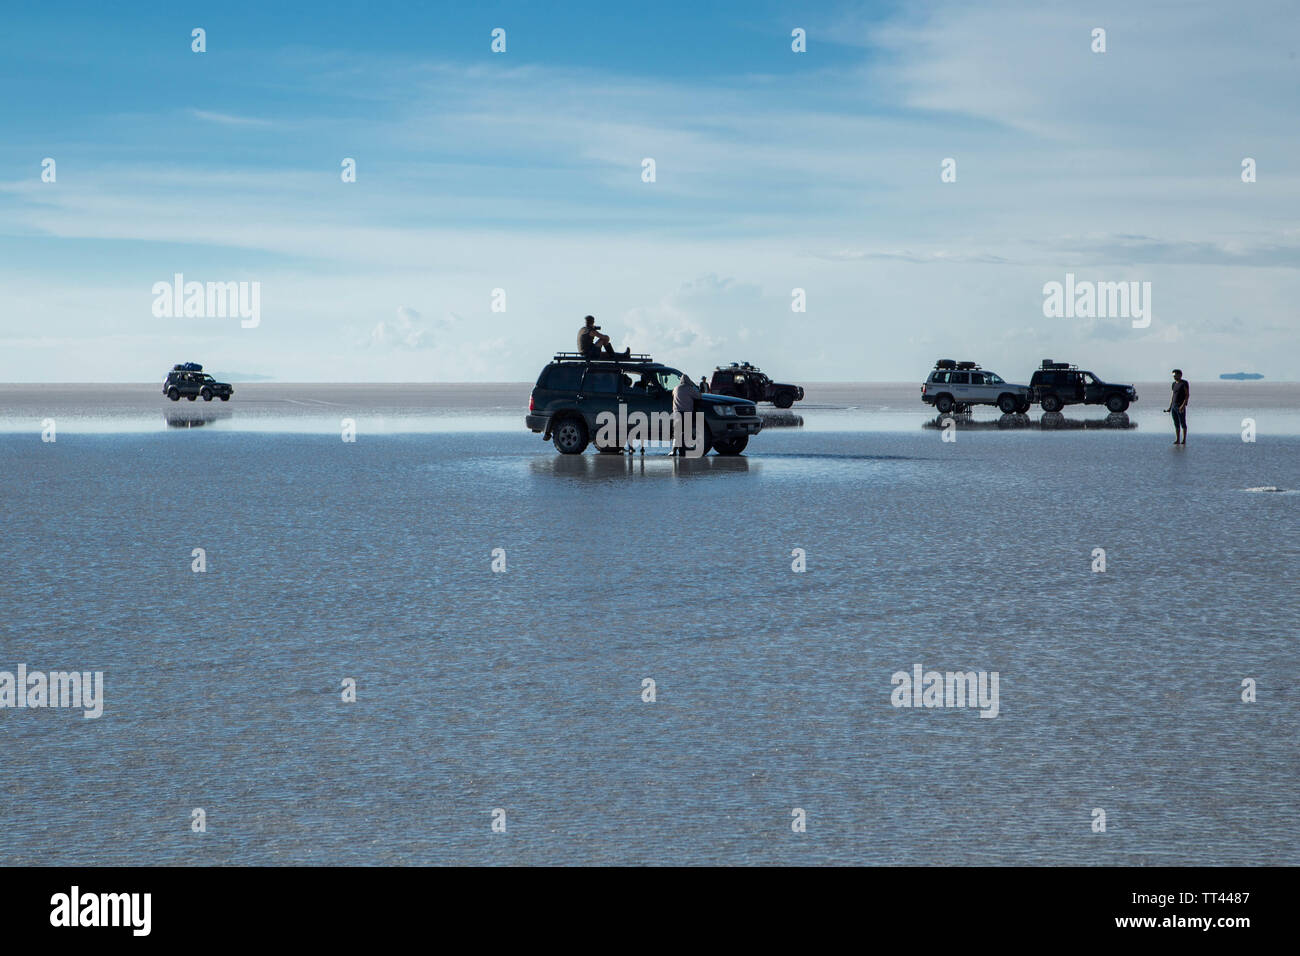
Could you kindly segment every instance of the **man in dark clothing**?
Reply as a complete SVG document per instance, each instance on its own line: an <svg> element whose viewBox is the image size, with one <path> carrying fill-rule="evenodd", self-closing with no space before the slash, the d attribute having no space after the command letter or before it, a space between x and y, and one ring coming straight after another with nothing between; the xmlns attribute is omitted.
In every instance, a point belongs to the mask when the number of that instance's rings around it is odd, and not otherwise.
<svg viewBox="0 0 1300 956"><path fill-rule="evenodd" d="M626 349L621 353L615 352L610 343L610 337L600 332L600 327L595 325L594 316L588 315L579 330L577 342L578 351L587 359L595 359L603 357L615 359L625 359L630 357L630 348Z"/></svg>
<svg viewBox="0 0 1300 956"><path fill-rule="evenodd" d="M1175 430L1175 445L1181 444L1185 446L1187 434L1186 413L1186 407L1189 401L1190 389L1189 383L1183 380L1181 369L1174 369L1172 372L1174 379L1171 385L1171 399L1170 406L1165 410L1172 413Z"/></svg>

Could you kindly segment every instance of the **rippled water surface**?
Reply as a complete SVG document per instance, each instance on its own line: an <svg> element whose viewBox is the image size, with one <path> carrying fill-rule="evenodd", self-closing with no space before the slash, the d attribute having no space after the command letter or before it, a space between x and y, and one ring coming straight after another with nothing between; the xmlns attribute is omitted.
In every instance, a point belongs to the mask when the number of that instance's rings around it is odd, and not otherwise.
<svg viewBox="0 0 1300 956"><path fill-rule="evenodd" d="M340 442L336 410L286 414L274 430L234 426L257 417L236 396L229 418L198 427L159 426L172 403L99 412L40 398L6 405L0 442L0 668L103 670L106 708L98 721L64 710L0 710L6 798L0 803L0 861L7 863L1300 863L1297 761L1300 429L1291 428L1292 397L1259 404L1260 440L1240 441L1241 408L1225 401L1201 418L1225 422L1177 450L1158 415L1125 430L960 430L946 443L918 404L810 399L802 427L765 429L741 458L674 463L664 455L563 457L523 428L516 402L463 401L452 411L405 408L440 428L360 429L355 444ZM998 671L1000 713L891 707L892 673L924 669ZM101 421L40 442L41 402L57 420ZM357 401L358 417L402 418L404 405ZM189 831L194 807L206 809L208 833ZM507 833L490 832L492 809L506 809ZM1242 703L1242 679L1258 681L1258 702ZM1094 807L1107 811L1107 833L1090 832ZM807 811L807 833L790 831L794 807ZM206 549L207 572L191 572L192 549ZM356 679L357 703L341 702L343 679ZM791 572L794 548L806 550L807 572ZM657 702L642 702L643 679L655 680ZM1106 549L1106 572L1091 571L1096 547ZM506 572L491 570L496 548L505 549Z"/></svg>

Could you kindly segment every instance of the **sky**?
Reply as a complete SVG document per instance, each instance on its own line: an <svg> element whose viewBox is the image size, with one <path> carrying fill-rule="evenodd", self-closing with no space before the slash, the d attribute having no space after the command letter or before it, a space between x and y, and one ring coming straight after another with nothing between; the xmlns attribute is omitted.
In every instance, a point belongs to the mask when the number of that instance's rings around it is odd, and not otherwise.
<svg viewBox="0 0 1300 956"><path fill-rule="evenodd" d="M235 381L532 381L554 351L572 349L582 316L593 313L615 342L695 373L732 361L751 361L782 381L921 381L937 358L970 359L1020 382L1045 358L1072 361L1112 381L1160 381L1177 365L1194 381L1242 370L1295 381L1300 350L1300 13L1292 2L1224 3L678 3L243 3L13 5L0 42L0 382L155 382L177 361L198 361ZM1135 329L1129 317L1044 315L1045 283L1150 282L1150 325ZM255 327L227 315L155 315L156 283L257 283L261 304ZM205 30L206 52L193 52L193 29ZM356 182L343 182L343 160L355 160ZM493 30L505 30L505 52L493 52ZM793 30L805 31L806 51L793 51ZM1243 182L1244 159L1254 159L1255 182ZM944 160L955 159L955 181L943 181Z"/></svg>

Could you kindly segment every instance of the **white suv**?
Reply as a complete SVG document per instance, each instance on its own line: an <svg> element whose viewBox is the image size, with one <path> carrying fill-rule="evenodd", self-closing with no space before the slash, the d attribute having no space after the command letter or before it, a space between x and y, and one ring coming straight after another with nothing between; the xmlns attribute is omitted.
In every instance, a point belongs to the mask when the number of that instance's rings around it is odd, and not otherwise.
<svg viewBox="0 0 1300 956"><path fill-rule="evenodd" d="M980 368L977 363L967 361L939 360L922 387L921 397L923 402L934 406L940 413L965 412L974 404L996 405L1004 414L1027 412L1031 406L1032 392L1028 386L1007 383L997 374Z"/></svg>

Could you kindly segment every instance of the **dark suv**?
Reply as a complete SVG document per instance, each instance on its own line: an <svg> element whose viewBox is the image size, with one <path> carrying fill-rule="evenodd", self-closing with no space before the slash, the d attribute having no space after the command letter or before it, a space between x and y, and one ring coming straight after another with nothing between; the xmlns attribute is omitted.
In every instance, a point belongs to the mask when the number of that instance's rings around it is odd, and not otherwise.
<svg viewBox="0 0 1300 956"><path fill-rule="evenodd" d="M672 392L683 376L681 371L653 361L648 355L634 355L625 359L586 359L578 353L558 353L542 371L531 394L526 422L528 428L553 441L557 450L565 454L581 454L592 441L603 454L623 451L618 443L602 445L598 440L602 428L596 417L605 411L625 421L635 412L648 416L672 413ZM705 417L704 453L711 448L721 455L736 455L745 449L750 436L758 433L763 426L753 402L733 397L705 393L695 406Z"/></svg>
<svg viewBox="0 0 1300 956"><path fill-rule="evenodd" d="M1134 386L1105 383L1089 371L1081 370L1067 363L1043 360L1041 368L1033 373L1030 384L1033 401L1039 403L1045 412L1057 412L1066 404L1104 404L1112 414L1124 412L1131 403L1139 399Z"/></svg>
<svg viewBox="0 0 1300 956"><path fill-rule="evenodd" d="M206 401L211 401L214 396L228 402L233 392L232 384L217 382L212 376L202 372L202 366L195 363L183 363L175 366L165 379L162 390L165 395L173 401L178 401L182 396L193 402L200 396Z"/></svg>
<svg viewBox="0 0 1300 956"><path fill-rule="evenodd" d="M759 369L746 362L716 367L710 383L710 393L745 398L753 402L770 401L778 408L789 409L795 401L804 399L804 389L799 386L774 382Z"/></svg>

